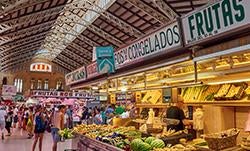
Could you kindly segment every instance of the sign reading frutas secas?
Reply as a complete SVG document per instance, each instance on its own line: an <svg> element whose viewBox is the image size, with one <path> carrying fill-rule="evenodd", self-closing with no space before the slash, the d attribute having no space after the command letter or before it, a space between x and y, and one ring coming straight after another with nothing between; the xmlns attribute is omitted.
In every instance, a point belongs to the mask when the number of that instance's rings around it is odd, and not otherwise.
<svg viewBox="0 0 250 151"><path fill-rule="evenodd" d="M145 59L150 56L155 55L156 55L161 52L165 51L169 51L169 50L181 45L181 38L178 22L175 22L171 24L166 26L151 34L141 39L134 42L126 47L122 48L115 52L115 64L117 69L121 68L128 65L132 63L138 62Z"/></svg>
<svg viewBox="0 0 250 151"><path fill-rule="evenodd" d="M65 79L66 85L68 85L72 84L86 80L86 75L87 75L85 67L86 66L82 67L74 71L67 74L66 73Z"/></svg>
<svg viewBox="0 0 250 151"><path fill-rule="evenodd" d="M216 36L223 33L228 32L231 30L245 26L250 24L250 0L222 0L206 7L193 12L184 17L182 20L183 27L185 40L185 44L189 45L190 44L194 44L201 41L211 37Z"/></svg>

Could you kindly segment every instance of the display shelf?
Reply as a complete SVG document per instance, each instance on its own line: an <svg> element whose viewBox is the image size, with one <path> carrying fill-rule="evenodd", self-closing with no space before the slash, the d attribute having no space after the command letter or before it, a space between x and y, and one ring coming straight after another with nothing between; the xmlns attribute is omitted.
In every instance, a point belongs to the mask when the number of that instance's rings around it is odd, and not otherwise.
<svg viewBox="0 0 250 151"><path fill-rule="evenodd" d="M166 108L170 105L166 103L167 104L136 104L136 107L139 108Z"/></svg>
<svg viewBox="0 0 250 151"><path fill-rule="evenodd" d="M249 101L245 100L243 101L239 100L237 101L233 100L231 101L209 101L193 102L185 102L185 104L193 106L208 105L224 106L250 106L250 99Z"/></svg>

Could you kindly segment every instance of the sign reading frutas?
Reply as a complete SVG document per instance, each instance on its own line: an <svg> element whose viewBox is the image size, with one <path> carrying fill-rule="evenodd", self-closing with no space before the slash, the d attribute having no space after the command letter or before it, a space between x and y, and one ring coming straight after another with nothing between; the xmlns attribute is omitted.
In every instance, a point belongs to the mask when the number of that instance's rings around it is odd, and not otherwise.
<svg viewBox="0 0 250 151"><path fill-rule="evenodd" d="M69 98L86 98L84 99L90 98L94 98L94 96L89 93L85 92L71 92L55 91L47 91L37 90L33 90L35 91L31 91L31 96L34 97L50 97L54 98L52 97L66 98L64 97Z"/></svg>
<svg viewBox="0 0 250 151"><path fill-rule="evenodd" d="M115 72L114 57L114 51L112 46L107 46L105 47L96 47L96 52L97 62L98 72L101 73L111 73Z"/></svg>
<svg viewBox="0 0 250 151"><path fill-rule="evenodd" d="M116 68L120 68L129 64L132 63L139 61L140 59L144 59L149 56L151 56L163 51L167 51L178 46L181 46L181 40L180 35L179 26L177 22L174 23L169 25L135 42L126 47L122 48L115 52L115 62Z"/></svg>
<svg viewBox="0 0 250 151"><path fill-rule="evenodd" d="M30 71L43 72L52 72L52 66L46 63L34 63L30 65Z"/></svg>
<svg viewBox="0 0 250 151"><path fill-rule="evenodd" d="M250 0L223 0L208 6L207 7L194 12L184 17L182 21L183 25L185 39L185 43L188 44L193 44L203 40L207 38L215 36L246 25L249 25L250 21Z"/></svg>
<svg viewBox="0 0 250 151"><path fill-rule="evenodd" d="M86 71L85 67L82 67L72 72L67 74L65 77L66 86L67 85L68 85L72 84L86 80Z"/></svg>

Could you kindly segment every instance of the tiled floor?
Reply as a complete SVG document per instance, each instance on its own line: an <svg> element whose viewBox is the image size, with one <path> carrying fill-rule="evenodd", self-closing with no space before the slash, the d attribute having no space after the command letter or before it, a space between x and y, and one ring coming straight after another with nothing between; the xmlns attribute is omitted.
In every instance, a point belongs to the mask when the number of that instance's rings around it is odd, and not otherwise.
<svg viewBox="0 0 250 151"><path fill-rule="evenodd" d="M32 149L32 145L34 140L32 139L27 139L27 134L25 133L24 132L22 136L21 133L19 130L14 130L13 135L9 137L6 136L4 141L0 139L0 151L31 151ZM51 151L52 145L52 138L50 134L48 133L46 133L43 140L43 151ZM58 151L64 151L64 149L68 149L71 148L67 146L70 146L71 142L67 141L66 142L60 143L59 144ZM37 146L36 150L38 151L38 143Z"/></svg>

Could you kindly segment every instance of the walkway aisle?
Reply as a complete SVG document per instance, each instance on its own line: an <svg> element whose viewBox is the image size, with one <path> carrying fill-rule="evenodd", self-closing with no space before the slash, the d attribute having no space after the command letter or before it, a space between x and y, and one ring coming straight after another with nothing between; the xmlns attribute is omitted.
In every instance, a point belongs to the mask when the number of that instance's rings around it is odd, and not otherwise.
<svg viewBox="0 0 250 151"><path fill-rule="evenodd" d="M0 151L31 151L33 142L35 140L31 139L27 139L27 135L26 133L21 136L20 131L15 131L12 136L8 137L6 135L5 140L0 140ZM52 138L50 134L48 133L46 133L43 140L43 151L51 151L52 145ZM64 151L67 145L67 141L66 143L59 143L59 146L58 151ZM38 151L38 143L37 146L36 150Z"/></svg>

